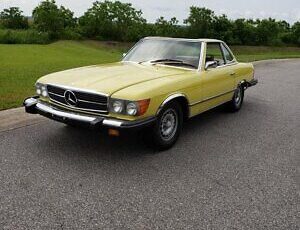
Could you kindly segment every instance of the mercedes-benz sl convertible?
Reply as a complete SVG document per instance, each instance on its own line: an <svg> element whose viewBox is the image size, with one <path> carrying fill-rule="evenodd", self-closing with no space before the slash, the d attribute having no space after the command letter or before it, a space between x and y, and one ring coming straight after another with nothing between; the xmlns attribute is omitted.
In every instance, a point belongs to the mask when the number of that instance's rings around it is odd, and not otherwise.
<svg viewBox="0 0 300 230"><path fill-rule="evenodd" d="M110 135L117 135L125 129L142 129L143 133L147 133L154 146L161 150L170 148L178 139L184 121L192 117L223 104L231 111L236 112L242 107L245 90L249 87L256 85L257 81L254 77L254 69L252 64L238 62L229 47L223 41L208 39L185 39L154 37L148 37L141 40L123 57L122 61L116 63L90 66L50 74L39 79L36 83L36 96L24 100L24 105L28 113L39 114L60 122L75 126L80 125L96 128L106 127Z"/></svg>

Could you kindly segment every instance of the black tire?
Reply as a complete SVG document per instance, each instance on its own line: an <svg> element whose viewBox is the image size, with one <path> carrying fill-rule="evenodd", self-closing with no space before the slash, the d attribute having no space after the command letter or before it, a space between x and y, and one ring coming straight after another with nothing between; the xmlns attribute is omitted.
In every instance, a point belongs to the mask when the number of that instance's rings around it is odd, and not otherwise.
<svg viewBox="0 0 300 230"><path fill-rule="evenodd" d="M231 101L227 103L227 109L231 112L236 112L240 110L243 104L244 96L244 87L240 86L238 86L234 93L233 97Z"/></svg>
<svg viewBox="0 0 300 230"><path fill-rule="evenodd" d="M166 150L171 148L176 142L177 141L182 129L183 121L183 114L181 106L175 101L169 103L163 107L158 116L157 123L156 121L155 125L150 128L150 130L149 134L151 135L151 139L150 140L152 145L154 145L154 148L160 151ZM175 122L174 124L171 122Z"/></svg>

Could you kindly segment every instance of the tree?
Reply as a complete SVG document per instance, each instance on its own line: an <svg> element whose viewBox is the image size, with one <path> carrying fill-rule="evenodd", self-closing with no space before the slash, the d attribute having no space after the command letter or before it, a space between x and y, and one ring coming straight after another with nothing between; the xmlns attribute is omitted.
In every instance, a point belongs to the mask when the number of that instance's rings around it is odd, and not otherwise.
<svg viewBox="0 0 300 230"><path fill-rule="evenodd" d="M281 32L289 32L291 28L290 24L284 20L279 21L277 22L279 26Z"/></svg>
<svg viewBox="0 0 300 230"><path fill-rule="evenodd" d="M213 23L215 16L214 12L212 10L205 8L201 8L193 6L190 9L190 13L189 17L183 22L189 26L189 35L194 38L198 38L202 37L205 38L209 38L213 37L214 33L213 28Z"/></svg>
<svg viewBox="0 0 300 230"><path fill-rule="evenodd" d="M257 36L257 43L263 45L276 45L281 42L279 40L279 36L280 30L279 23L277 23L275 19L270 18L268 19L264 19L260 21L258 21L258 24L256 28Z"/></svg>
<svg viewBox="0 0 300 230"><path fill-rule="evenodd" d="M294 43L299 45L300 47L300 21L298 22L296 22L292 27L292 33L293 41Z"/></svg>
<svg viewBox="0 0 300 230"><path fill-rule="evenodd" d="M33 10L33 12L34 24L38 31L44 32L48 32L49 33L51 38L59 38L63 33L66 28L74 28L76 25L76 19L73 18L74 13L62 6L59 8L54 0L47 0L42 2Z"/></svg>
<svg viewBox="0 0 300 230"><path fill-rule="evenodd" d="M170 19L170 21L165 20L165 18L163 17L161 17L156 20L155 27L156 35L158 36L162 36L175 37L180 36L179 33L180 28L178 24L179 21L174 17Z"/></svg>
<svg viewBox="0 0 300 230"><path fill-rule="evenodd" d="M28 19L22 15L23 12L17 7L12 7L8 9L4 9L0 14L0 20L3 27L10 29L27 29L28 27Z"/></svg>
<svg viewBox="0 0 300 230"><path fill-rule="evenodd" d="M233 27L233 23L228 19L226 15L222 14L224 15L214 17L213 25L214 37L221 40L231 43L233 42L233 31L232 33Z"/></svg>
<svg viewBox="0 0 300 230"><path fill-rule="evenodd" d="M87 37L101 37L107 39L112 39L116 40L127 41L137 36L137 34L133 36L133 32L141 30L142 26L146 24L146 20L142 16L142 11L134 9L131 3L122 3L118 1L113 2L106 0L103 2L98 1L94 2L92 7L79 19L79 23L82 31Z"/></svg>
<svg viewBox="0 0 300 230"><path fill-rule="evenodd" d="M66 28L75 28L77 25L77 20L78 19L74 18L74 13L70 10L66 8L63 6L61 6L60 9L60 15L63 21L63 27Z"/></svg>
<svg viewBox="0 0 300 230"><path fill-rule="evenodd" d="M253 23L253 21L248 21L244 19L238 19L234 21L233 26L233 30L232 28L234 42L233 43L240 45L254 45L256 42L256 36L255 27Z"/></svg>

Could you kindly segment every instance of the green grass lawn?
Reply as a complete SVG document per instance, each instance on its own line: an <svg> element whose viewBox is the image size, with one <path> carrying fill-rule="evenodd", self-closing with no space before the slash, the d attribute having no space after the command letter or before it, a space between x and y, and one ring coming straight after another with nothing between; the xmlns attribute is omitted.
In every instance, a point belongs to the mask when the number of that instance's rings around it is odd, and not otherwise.
<svg viewBox="0 0 300 230"><path fill-rule="evenodd" d="M42 76L54 72L81 66L118 61L121 57L120 47L111 47L97 46L91 42L81 42L61 41L48 45L0 45L0 110L21 106L24 98L34 94L35 91L34 86L36 80Z"/></svg>
<svg viewBox="0 0 300 230"><path fill-rule="evenodd" d="M24 98L34 94L34 83L40 77L49 73L76 67L103 63L114 62L120 60L121 54L129 48L132 44L125 44L107 43L91 41L61 41L48 45L6 45L0 44L0 110L21 106ZM276 58L300 58L300 48L290 47L281 47L277 48L269 47L245 47L233 46L232 48L239 61L251 61Z"/></svg>
<svg viewBox="0 0 300 230"><path fill-rule="evenodd" d="M269 47L241 46L231 46L232 50L235 55L240 62L250 62L262 60L275 59L299 58L300 58L300 47Z"/></svg>

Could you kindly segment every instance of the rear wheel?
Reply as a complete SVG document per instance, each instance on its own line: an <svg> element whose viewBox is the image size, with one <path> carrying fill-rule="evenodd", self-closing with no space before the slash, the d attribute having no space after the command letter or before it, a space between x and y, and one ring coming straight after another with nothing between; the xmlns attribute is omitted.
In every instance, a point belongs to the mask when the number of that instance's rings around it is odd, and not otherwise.
<svg viewBox="0 0 300 230"><path fill-rule="evenodd" d="M158 117L158 119L156 123L151 129L152 143L156 149L161 150L166 150L172 147L176 142L181 132L183 120L183 114L181 106L176 102L170 102L162 109Z"/></svg>
<svg viewBox="0 0 300 230"><path fill-rule="evenodd" d="M237 86L239 87L235 90L234 95L231 101L227 103L227 107L229 111L234 112L236 112L240 110L242 106L244 98L244 88L241 86Z"/></svg>

